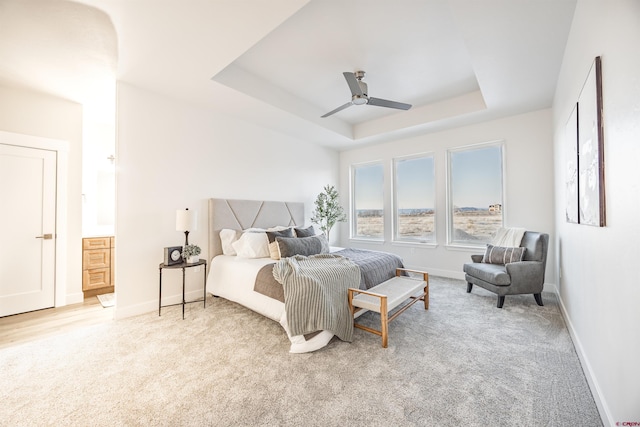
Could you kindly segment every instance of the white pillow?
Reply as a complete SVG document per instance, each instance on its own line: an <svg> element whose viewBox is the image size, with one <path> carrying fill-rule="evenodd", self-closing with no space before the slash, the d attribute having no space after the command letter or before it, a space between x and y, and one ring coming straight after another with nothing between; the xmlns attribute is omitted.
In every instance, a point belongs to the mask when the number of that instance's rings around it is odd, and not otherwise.
<svg viewBox="0 0 640 427"><path fill-rule="evenodd" d="M238 240L241 236L242 232L238 230L226 229L222 229L219 234L221 240L222 250L224 255L236 255L236 250L233 248L232 243Z"/></svg>
<svg viewBox="0 0 640 427"><path fill-rule="evenodd" d="M249 229L244 229L243 232L263 232L267 231L266 229L262 228L247 228Z"/></svg>
<svg viewBox="0 0 640 427"><path fill-rule="evenodd" d="M232 245L239 257L248 258L270 258L269 243L266 233L262 232L245 232L238 240L232 243Z"/></svg>

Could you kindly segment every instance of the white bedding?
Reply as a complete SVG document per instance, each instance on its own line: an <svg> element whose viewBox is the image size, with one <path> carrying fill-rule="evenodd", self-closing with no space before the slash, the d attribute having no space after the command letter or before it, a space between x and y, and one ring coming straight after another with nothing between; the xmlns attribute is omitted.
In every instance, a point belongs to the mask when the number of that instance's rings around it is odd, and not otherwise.
<svg viewBox="0 0 640 427"><path fill-rule="evenodd" d="M314 351L325 346L333 336L331 332L323 331L307 341L303 336L291 336L288 329L284 303L254 291L255 280L260 269L265 265L275 263L271 258L259 258L251 259L228 255L218 255L211 260L210 269L207 281L207 292L240 304L264 316L280 323L285 330L291 342L290 353L301 353Z"/></svg>
<svg viewBox="0 0 640 427"><path fill-rule="evenodd" d="M250 259L227 255L220 255L213 258L210 265L210 270L207 280L207 291L214 295L236 302L258 313L275 321L279 322L284 311L284 303L268 297L253 290L257 274L262 267L276 262L269 258L260 258Z"/></svg>

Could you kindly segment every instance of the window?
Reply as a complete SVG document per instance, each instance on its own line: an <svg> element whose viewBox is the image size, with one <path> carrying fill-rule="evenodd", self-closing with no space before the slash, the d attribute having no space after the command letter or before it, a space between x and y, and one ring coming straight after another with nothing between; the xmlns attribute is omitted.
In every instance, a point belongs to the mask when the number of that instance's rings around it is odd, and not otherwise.
<svg viewBox="0 0 640 427"><path fill-rule="evenodd" d="M432 154L393 159L394 174L394 240L409 242L435 242L435 187L434 158Z"/></svg>
<svg viewBox="0 0 640 427"><path fill-rule="evenodd" d="M356 165L352 166L352 238L383 239L384 235L383 196L384 172L382 163L368 163L370 164Z"/></svg>
<svg viewBox="0 0 640 427"><path fill-rule="evenodd" d="M448 151L449 179L449 201L448 205L449 243L454 244L481 244L489 242L492 236L503 224L503 168L502 143L494 143Z"/></svg>

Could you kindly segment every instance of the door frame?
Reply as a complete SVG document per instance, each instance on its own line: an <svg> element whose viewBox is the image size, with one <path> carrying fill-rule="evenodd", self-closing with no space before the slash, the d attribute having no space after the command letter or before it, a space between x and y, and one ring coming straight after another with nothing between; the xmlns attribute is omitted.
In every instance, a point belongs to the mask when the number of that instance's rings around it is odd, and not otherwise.
<svg viewBox="0 0 640 427"><path fill-rule="evenodd" d="M67 239L68 233L67 229L68 195L68 162L69 142L67 141L8 132L0 131L0 144L47 150L56 152L56 192L55 249L54 306L58 307L67 305L67 262L68 244ZM76 301L68 301L71 303Z"/></svg>

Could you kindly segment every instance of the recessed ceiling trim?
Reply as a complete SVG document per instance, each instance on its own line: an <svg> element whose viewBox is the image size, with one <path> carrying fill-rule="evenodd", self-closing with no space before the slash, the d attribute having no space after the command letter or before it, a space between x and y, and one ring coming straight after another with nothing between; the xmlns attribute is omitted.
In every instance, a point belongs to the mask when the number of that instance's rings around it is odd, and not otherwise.
<svg viewBox="0 0 640 427"><path fill-rule="evenodd" d="M438 102L414 108L408 111L403 112L355 125L353 132L355 141L357 140L429 123L431 123L454 117L485 110L487 107L480 90Z"/></svg>

